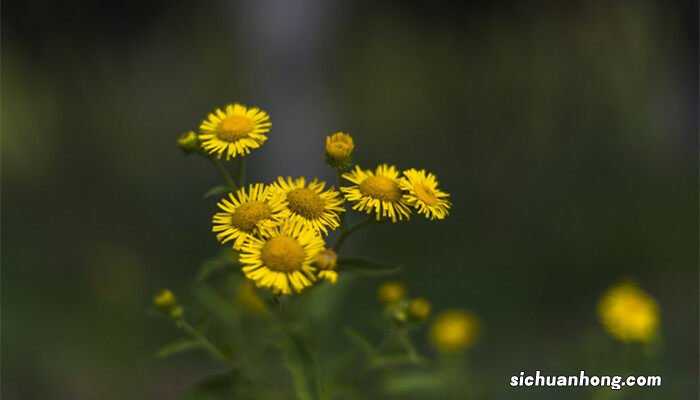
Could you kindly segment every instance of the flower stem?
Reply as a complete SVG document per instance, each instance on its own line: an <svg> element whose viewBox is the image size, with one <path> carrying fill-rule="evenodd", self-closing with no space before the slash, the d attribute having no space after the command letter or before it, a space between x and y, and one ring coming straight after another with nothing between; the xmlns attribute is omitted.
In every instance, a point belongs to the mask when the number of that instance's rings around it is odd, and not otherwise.
<svg viewBox="0 0 700 400"><path fill-rule="evenodd" d="M339 228L341 232L344 232L345 230L346 221L345 216L345 212L341 212L343 213L340 213L340 223ZM338 189L339 191L340 189L341 178L342 173L340 169L336 169L336 185Z"/></svg>
<svg viewBox="0 0 700 400"><path fill-rule="evenodd" d="M177 326L185 332L190 335L200 343L204 349L208 351L214 358L225 364L231 365L233 362L230 357L227 356L213 343L202 333L190 325L185 319L180 319L176 321Z"/></svg>
<svg viewBox="0 0 700 400"><path fill-rule="evenodd" d="M350 235L358 230L371 224L375 222L375 217L374 219L371 215L367 220L357 223L342 231L338 237L333 247L334 251L338 252L341 247Z"/></svg>
<svg viewBox="0 0 700 400"><path fill-rule="evenodd" d="M233 179L229 173L220 161L220 160L214 157L208 157L231 189L234 192L238 190L238 187Z"/></svg>
<svg viewBox="0 0 700 400"><path fill-rule="evenodd" d="M238 183L241 188L245 186L245 159L243 156L239 156L239 178Z"/></svg>

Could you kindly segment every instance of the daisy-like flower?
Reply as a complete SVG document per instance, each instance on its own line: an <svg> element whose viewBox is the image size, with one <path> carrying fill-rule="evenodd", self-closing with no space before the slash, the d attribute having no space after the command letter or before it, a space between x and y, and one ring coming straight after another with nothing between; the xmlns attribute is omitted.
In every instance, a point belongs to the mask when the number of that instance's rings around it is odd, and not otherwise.
<svg viewBox="0 0 700 400"><path fill-rule="evenodd" d="M213 225L212 231L216 233L217 238L222 244L232 241L232 246L235 250L239 250L249 235L259 236L269 234L283 219L284 206L281 200L269 197L271 187L258 183L238 190L235 195L230 193L228 199L224 198L217 205L222 211L215 214L212 219Z"/></svg>
<svg viewBox="0 0 700 400"><path fill-rule="evenodd" d="M438 219L443 219L448 215L451 204L448 199L449 194L438 189L438 183L435 175L424 170L409 169L403 172L403 176L400 180L400 185L405 194L403 198L404 202L416 209L419 214L424 214L426 218L431 220Z"/></svg>
<svg viewBox="0 0 700 400"><path fill-rule="evenodd" d="M338 274L335 270L337 263L338 258L336 253L331 249L325 249L317 253L315 260L315 265L318 269L318 277L321 279L325 279L333 283L336 283Z"/></svg>
<svg viewBox="0 0 700 400"><path fill-rule="evenodd" d="M239 260L243 265L242 270L247 277L255 282L258 287L266 288L276 294L283 294L287 295L300 292L313 284L316 279L316 268L313 264L318 252L324 249L324 241L316 231L308 228L300 221L287 221L275 228L266 237L259 237L249 236L243 246Z"/></svg>
<svg viewBox="0 0 700 400"><path fill-rule="evenodd" d="M302 223L307 227L327 235L329 229L333 230L339 227L340 214L345 211L342 197L334 188L325 189L326 184L315 179L307 184L306 179L302 177L295 179L278 177L278 181L272 184L271 197L281 199L285 205L284 218Z"/></svg>
<svg viewBox="0 0 700 400"><path fill-rule="evenodd" d="M249 108L239 104L228 104L224 110L216 108L215 112L209 114L207 119L202 122L199 128L201 132L199 136L202 148L210 154L215 155L220 159L224 154L227 160L233 157L246 155L253 149L260 147L267 139L265 133L269 132L271 125L268 114L260 109L253 107Z"/></svg>
<svg viewBox="0 0 700 400"><path fill-rule="evenodd" d="M353 170L341 176L356 185L341 188L345 195L346 199L355 203L353 209L370 214L374 212L378 221L381 217L390 217L393 223L404 218L409 219L411 211L405 202L399 179L399 173L395 167L383 164L377 167L375 171L369 170L363 170L358 166Z"/></svg>
<svg viewBox="0 0 700 400"><path fill-rule="evenodd" d="M326 138L326 162L330 167L344 169L352 162L352 153L354 149L354 140L350 135L342 132L337 132Z"/></svg>

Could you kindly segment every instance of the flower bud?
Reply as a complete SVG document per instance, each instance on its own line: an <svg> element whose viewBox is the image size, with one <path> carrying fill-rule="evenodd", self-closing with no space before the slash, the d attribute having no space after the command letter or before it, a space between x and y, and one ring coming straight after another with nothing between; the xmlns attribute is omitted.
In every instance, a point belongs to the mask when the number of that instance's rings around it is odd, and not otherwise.
<svg viewBox="0 0 700 400"><path fill-rule="evenodd" d="M153 298L153 302L157 309L166 315L172 318L179 318L183 315L184 311L178 304L176 298L172 292L167 289L163 289L156 294Z"/></svg>
<svg viewBox="0 0 700 400"><path fill-rule="evenodd" d="M429 316L432 308L430 302L426 299L422 297L419 297L414 299L409 302L407 310L408 318L411 322L418 323L422 322Z"/></svg>
<svg viewBox="0 0 700 400"><path fill-rule="evenodd" d="M325 249L317 253L314 262L315 266L319 269L319 278L328 280L333 283L337 283L337 272L333 270L336 268L337 260L337 255L334 250L330 249Z"/></svg>
<svg viewBox="0 0 700 400"><path fill-rule="evenodd" d="M350 135L342 132L338 132L326 138L326 163L330 166L337 169L343 169L348 167L352 162L352 155L354 148L354 141Z"/></svg>
<svg viewBox="0 0 700 400"><path fill-rule="evenodd" d="M199 139L196 133L192 131L184 133L179 137L177 141L178 145L182 151L186 154L190 154L196 152L199 148L200 144L199 143Z"/></svg>
<svg viewBox="0 0 700 400"><path fill-rule="evenodd" d="M377 289L377 296L380 301L385 305L391 305L399 302L405 298L407 290L405 285L401 282L389 281L384 283Z"/></svg>

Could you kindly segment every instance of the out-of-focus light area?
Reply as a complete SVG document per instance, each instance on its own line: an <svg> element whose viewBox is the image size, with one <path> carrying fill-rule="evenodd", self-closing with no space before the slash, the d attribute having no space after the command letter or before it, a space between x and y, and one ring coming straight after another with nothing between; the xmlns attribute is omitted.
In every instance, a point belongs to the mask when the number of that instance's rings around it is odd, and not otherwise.
<svg viewBox="0 0 700 400"><path fill-rule="evenodd" d="M205 159L183 156L174 142L180 133L195 129L210 110L235 101L264 108L274 122L267 143L248 157L248 173L267 183L279 175L335 178L324 162L325 136L342 129L355 137L355 160L367 169L387 161L401 168L420 167L436 173L455 206L445 223L432 223L419 218L402 226L384 224L346 246L405 266L400 276L413 294L427 297L437 308L464 307L478 314L484 325L483 338L470 354L472 363L495 398L526 398L533 393L509 391L508 378L520 372L550 368L577 372L582 344L603 339L595 305L605 289L623 278L633 278L657 299L661 312L662 343L656 374L663 376L664 387L634 392L635 399L690 398L697 390L698 319L697 210L697 6L696 2L630 1L517 2L511 1L422 2L418 1L361 2L326 0L233 2L223 1L2 1L2 396L8 399L170 399L218 367L199 353L160 361L153 353L176 332L150 310L151 294L166 286L185 296L201 261L220 249L209 226L216 202L201 196L220 179ZM374 295L379 278L355 282L346 302L349 321L378 309ZM585 391L544 391L537 398L588 398Z"/></svg>

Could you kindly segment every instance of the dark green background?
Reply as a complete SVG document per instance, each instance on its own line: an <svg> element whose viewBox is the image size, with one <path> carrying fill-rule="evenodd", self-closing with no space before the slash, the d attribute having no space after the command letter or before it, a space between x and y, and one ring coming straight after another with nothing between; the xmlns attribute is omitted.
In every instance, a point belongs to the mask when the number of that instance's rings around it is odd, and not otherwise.
<svg viewBox="0 0 700 400"><path fill-rule="evenodd" d="M356 138L356 160L366 168L387 161L401 168L424 167L436 173L455 204L449 219L439 224L416 219L406 224L381 226L348 242L347 250L401 263L412 294L427 296L437 308L465 307L481 315L486 332L470 358L490 398L589 398L583 389L510 390L509 377L522 371L570 374L585 368L582 359L623 346L605 338L594 314L598 296L624 276L634 278L660 302L663 342L653 374L663 376L663 388L619 392L620 397L690 399L697 394L698 353L697 192L697 3L663 1L483 2L365 2L306 0L301 2L119 1L104 2L7 0L2 3L2 394L5 399L169 399L219 367L198 354L157 361L152 353L176 334L171 326L148 312L152 293L166 285L188 299L188 286L201 260L219 249L209 227L215 203L201 194L219 181L205 160L181 155L173 141L181 132L195 128L208 112L231 101L260 106L270 113L274 124L267 143L249 157L249 171L266 183L278 175L334 176L323 163L324 136L342 129ZM345 307L350 318L376 312L375 279L355 285Z"/></svg>

